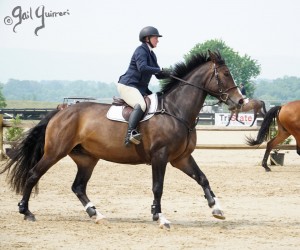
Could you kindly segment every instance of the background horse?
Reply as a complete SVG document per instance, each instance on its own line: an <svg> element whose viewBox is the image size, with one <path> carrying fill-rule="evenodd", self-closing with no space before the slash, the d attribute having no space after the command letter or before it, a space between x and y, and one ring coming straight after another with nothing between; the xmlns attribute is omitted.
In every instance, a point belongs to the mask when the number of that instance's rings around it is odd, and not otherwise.
<svg viewBox="0 0 300 250"><path fill-rule="evenodd" d="M244 103L241 108L242 109L237 109L231 110L231 114L228 121L227 126L230 124L231 119L235 113L236 118L236 122L237 121L243 124L245 123L243 122L238 120L238 114L241 112L247 112L251 110L253 110L254 116L252 124L249 126L252 127L258 115L262 115L260 116L265 117L266 112L267 113L264 101L255 99L250 99L249 101Z"/></svg>
<svg viewBox="0 0 300 250"><path fill-rule="evenodd" d="M267 113L264 119L256 139L250 138L252 137L247 137L247 144L251 146L260 145L263 141L267 139L269 133L269 129L271 125L275 118L276 118L278 129L278 134L267 143L267 147L263 158L262 165L266 171L272 171L267 165L267 161L270 153L273 148L277 145L281 143L291 135L295 136L297 147L297 152L300 156L300 146L299 148L300 142L300 101L294 101L286 104L282 106L276 106L270 109Z"/></svg>
<svg viewBox="0 0 300 250"><path fill-rule="evenodd" d="M161 201L164 179L167 163L180 170L196 181L202 188L213 216L220 219L226 219L204 173L200 169L191 154L196 147L196 121L208 93L233 108L239 108L243 101L242 97L235 84L231 74L220 54L209 51L209 55L203 54L194 55L189 62L177 64L174 68L174 73L171 78L166 80L161 93L158 94L159 109L152 118L139 124L139 129L143 136L142 141L139 145L131 145L125 148L124 139L127 129L126 123L109 120L106 115L111 105L87 102L78 103L62 110L56 110L51 113L30 130L22 142L18 145L13 157L3 168L0 173L10 172L9 180L12 188L23 196L18 205L20 214L24 214L24 219L34 221L36 216L29 210L29 201L33 188L37 191L38 181L52 166L65 156L69 155L77 165L77 174L71 188L84 207L89 216L95 218L98 223L105 217L95 207L89 199L86 193L87 184L99 159L124 164L149 164L152 168L152 188L154 199L151 207L152 219L160 222L160 227L169 227L170 222L163 215L161 209Z"/></svg>

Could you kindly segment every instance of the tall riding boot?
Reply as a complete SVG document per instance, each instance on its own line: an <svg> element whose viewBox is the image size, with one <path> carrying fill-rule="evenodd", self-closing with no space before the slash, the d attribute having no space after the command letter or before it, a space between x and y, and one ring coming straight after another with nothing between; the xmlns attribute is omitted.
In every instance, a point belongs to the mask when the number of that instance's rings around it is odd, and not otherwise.
<svg viewBox="0 0 300 250"><path fill-rule="evenodd" d="M136 129L139 122L142 118L144 113L139 104L136 104L129 118L128 125L128 129L127 134L125 140L125 145L128 146L130 142L135 144L139 144L141 139L141 135Z"/></svg>

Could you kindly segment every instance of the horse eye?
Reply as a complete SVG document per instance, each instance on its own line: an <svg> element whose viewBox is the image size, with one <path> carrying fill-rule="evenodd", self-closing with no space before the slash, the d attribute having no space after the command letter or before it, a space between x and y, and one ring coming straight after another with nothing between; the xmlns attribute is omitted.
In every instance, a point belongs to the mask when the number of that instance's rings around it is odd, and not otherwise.
<svg viewBox="0 0 300 250"><path fill-rule="evenodd" d="M229 71L226 70L224 73L225 76L229 76L230 75Z"/></svg>

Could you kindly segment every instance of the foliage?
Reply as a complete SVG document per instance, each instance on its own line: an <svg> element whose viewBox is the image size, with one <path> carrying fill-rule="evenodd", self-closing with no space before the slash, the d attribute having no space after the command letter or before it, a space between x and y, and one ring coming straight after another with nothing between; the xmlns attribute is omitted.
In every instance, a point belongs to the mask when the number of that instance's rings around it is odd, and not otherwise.
<svg viewBox="0 0 300 250"><path fill-rule="evenodd" d="M4 96L2 92L3 90L3 84L0 83L0 108L5 108L7 105L5 101L6 101Z"/></svg>
<svg viewBox="0 0 300 250"><path fill-rule="evenodd" d="M193 55L200 52L205 53L209 50L214 51L219 51L225 60L226 64L229 68L237 84L244 83L247 92L247 96L252 98L254 91L253 79L257 77L260 73L260 66L257 61L252 59L249 55L240 56L238 52L235 51L231 48L226 45L224 41L216 39L212 40L209 40L203 43L198 43L191 49L189 53L184 56L185 60L187 60Z"/></svg>
<svg viewBox="0 0 300 250"><path fill-rule="evenodd" d="M112 83L110 84L92 81L61 81L57 80L41 81L32 81L11 79L4 85L3 92L7 100L21 100L44 101L52 101L61 102L64 97L68 97L77 96L82 97L105 98L111 98L115 95L118 95L115 84Z"/></svg>
<svg viewBox="0 0 300 250"><path fill-rule="evenodd" d="M272 81L268 80L260 80L256 82L255 89L254 98L262 100L282 100L286 102L287 102L300 99L300 78L295 77L291 77L285 76L286 77L276 79ZM279 105L281 104L280 102Z"/></svg>
<svg viewBox="0 0 300 250"><path fill-rule="evenodd" d="M11 109L25 109L23 108L47 109L56 108L58 104L62 103L63 99L58 102L50 102L42 101L20 100L8 100L6 101L7 105L6 108Z"/></svg>
<svg viewBox="0 0 300 250"><path fill-rule="evenodd" d="M6 140L9 141L16 141L23 135L24 129L19 127L20 123L21 125L21 120L18 114L15 118L11 120L12 124L12 127L10 127L6 130L5 135Z"/></svg>

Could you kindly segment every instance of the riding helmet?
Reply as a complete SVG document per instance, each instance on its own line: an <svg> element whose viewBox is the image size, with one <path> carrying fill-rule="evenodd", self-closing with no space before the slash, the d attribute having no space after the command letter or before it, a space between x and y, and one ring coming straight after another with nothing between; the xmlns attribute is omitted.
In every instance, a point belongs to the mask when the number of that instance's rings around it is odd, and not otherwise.
<svg viewBox="0 0 300 250"><path fill-rule="evenodd" d="M162 37L162 35L160 35L158 31L155 27L149 26L145 27L140 31L139 37L139 40L142 42L144 42L144 38L148 36L153 36Z"/></svg>

